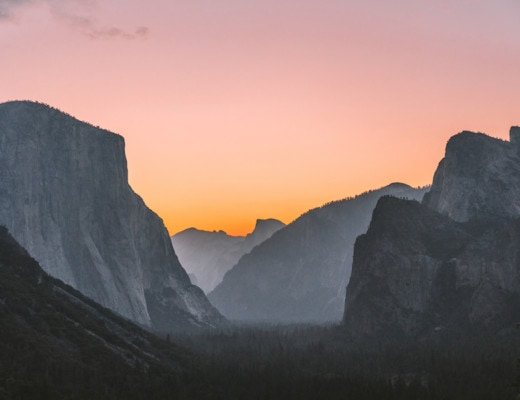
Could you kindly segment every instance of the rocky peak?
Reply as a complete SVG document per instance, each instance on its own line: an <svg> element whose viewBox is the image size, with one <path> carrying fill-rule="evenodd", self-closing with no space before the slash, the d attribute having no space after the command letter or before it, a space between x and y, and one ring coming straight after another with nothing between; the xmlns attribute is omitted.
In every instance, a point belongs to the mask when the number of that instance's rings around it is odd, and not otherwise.
<svg viewBox="0 0 520 400"><path fill-rule="evenodd" d="M372 213L377 201L381 196L389 194L400 197L422 199L425 189L415 189L402 183L394 183L385 187L363 193L355 197L331 202L307 212L242 257L238 262L225 276L221 283L208 295L210 299L226 317L238 320L280 322L299 322L336 321L340 320L344 309L345 287L349 281L353 246L356 237L368 228Z"/></svg>
<svg viewBox="0 0 520 400"><path fill-rule="evenodd" d="M254 231L245 236L229 236L223 230L210 232L191 228L178 233L172 236L171 240L182 264L190 274L194 276L201 288L207 293L214 289L222 280L224 274L236 264L242 256L267 239L277 231L286 226L281 221L274 219L257 219Z"/></svg>
<svg viewBox="0 0 520 400"><path fill-rule="evenodd" d="M434 175L433 182L430 192L426 194L423 201L426 206L450 217L457 221L466 221L477 218L485 218L489 219L520 216L520 155L517 149L517 141L520 130L515 127L510 131L513 141L509 142L487 136L483 134L465 131L454 136L449 140L446 147L445 156L441 161Z"/></svg>
<svg viewBox="0 0 520 400"><path fill-rule="evenodd" d="M359 339L371 337L380 340L400 338L438 338L444 335L492 335L512 329L520 311L520 271L519 266L520 226L518 197L520 193L520 165L516 144L518 129L512 128L511 142L495 139L479 133L463 132L451 138L446 147L446 154L436 171L431 189L420 203L385 197L380 199L374 211L368 232L356 240L351 277L346 296L344 321L350 335Z"/></svg>
<svg viewBox="0 0 520 400"><path fill-rule="evenodd" d="M248 249L247 253L256 246L272 236L274 233L284 227L285 225L284 223L276 219L271 218L269 219L257 219L253 232L247 235L245 241L249 244L246 246Z"/></svg>
<svg viewBox="0 0 520 400"><path fill-rule="evenodd" d="M512 126L510 129L510 143L516 146L520 146L520 127L518 126Z"/></svg>
<svg viewBox="0 0 520 400"><path fill-rule="evenodd" d="M200 289L191 285L188 276L178 262L162 220L146 206L141 198L129 187L123 137L83 122L46 105L30 102L11 102L0 105L0 219L0 224L4 224L12 234L40 263L49 274L64 281L101 304L133 320L156 329L167 330L186 325L208 325L221 318L217 311L211 306Z"/></svg>
<svg viewBox="0 0 520 400"><path fill-rule="evenodd" d="M254 227L253 233L258 233L267 230L271 230L273 226L278 228L279 229L286 225L282 222L278 220L273 218L268 218L270 219L257 219L255 225L255 229Z"/></svg>

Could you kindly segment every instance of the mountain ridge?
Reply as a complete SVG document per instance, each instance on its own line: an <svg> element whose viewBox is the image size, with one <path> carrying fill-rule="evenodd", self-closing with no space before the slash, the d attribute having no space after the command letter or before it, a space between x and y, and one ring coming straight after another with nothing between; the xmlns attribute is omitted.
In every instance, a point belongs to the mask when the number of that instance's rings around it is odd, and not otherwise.
<svg viewBox="0 0 520 400"><path fill-rule="evenodd" d="M236 264L243 255L248 253L256 246L268 238L274 233L285 225L281 221L271 218L269 219L257 219L254 230L245 236L232 236L223 231L207 231L189 228L176 234L170 238L181 263L190 275L194 277L198 285L208 294L222 279L225 273Z"/></svg>
<svg viewBox="0 0 520 400"><path fill-rule="evenodd" d="M475 133L468 131L464 131L451 137L446 145L445 156L440 162L435 172L431 191L425 195L424 204L429 207L458 221L464 222L476 218L482 219L507 218L520 215L520 183L515 175L520 169L520 143L518 139L520 132L520 128L513 126L510 130L510 141L493 138L482 133Z"/></svg>
<svg viewBox="0 0 520 400"><path fill-rule="evenodd" d="M356 240L352 273L347 292L343 322L349 335L355 340L405 340L463 336L494 335L514 329L516 317L520 312L520 214L517 210L516 192L520 186L520 154L516 148L515 129L511 129L511 142L495 139L480 133L463 132L452 137L447 143L445 156L436 170L430 192L425 195L422 203L381 197L374 211L369 229Z"/></svg>
<svg viewBox="0 0 520 400"><path fill-rule="evenodd" d="M210 326L223 319L210 304L201 290L191 284L186 273L179 263L162 221L129 186L124 140L121 136L80 121L69 115L43 104L31 102L11 102L0 105L0 169L4 172L0 178L0 224L6 225L12 234L40 263L47 272L71 285L103 305L141 324L160 330L175 329L182 326Z"/></svg>
<svg viewBox="0 0 520 400"><path fill-rule="evenodd" d="M353 244L356 237L365 230L368 225L373 208L379 196L389 193L405 196L422 197L425 189L414 189L407 185L399 183L395 183L382 188L367 192L351 198L330 202L306 212L243 257L224 277L223 282L208 295L210 300L227 318L246 321L256 321L280 323L297 322L325 322L340 321L343 314L345 288L349 278Z"/></svg>
<svg viewBox="0 0 520 400"><path fill-rule="evenodd" d="M23 247L19 245L4 226L0 226L0 318L2 325L0 332L0 373L1 379L0 392L3 398L149 398L151 380L148 375L151 370L157 378L154 384L166 387L168 383L166 377L173 377L182 373L190 364L191 354L178 346L165 342L149 332L96 303L71 287L47 274ZM170 391L177 389L170 384Z"/></svg>

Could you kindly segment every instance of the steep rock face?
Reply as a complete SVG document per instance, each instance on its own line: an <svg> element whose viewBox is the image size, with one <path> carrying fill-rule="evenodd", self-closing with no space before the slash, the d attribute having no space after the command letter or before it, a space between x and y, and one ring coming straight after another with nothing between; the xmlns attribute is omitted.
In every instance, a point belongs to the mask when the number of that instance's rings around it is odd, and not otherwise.
<svg viewBox="0 0 520 400"><path fill-rule="evenodd" d="M520 311L520 221L515 210L514 189L520 187L520 175L513 131L512 144L478 134L463 132L448 141L445 159L439 164L430 193L426 195L422 204L390 198L382 198L376 207L367 233L358 238L355 245L352 275L346 295L344 322L350 335L359 338L382 338L425 337L459 332L474 333L494 333L513 326Z"/></svg>
<svg viewBox="0 0 520 400"><path fill-rule="evenodd" d="M520 309L520 220L501 221L495 224L460 223L427 208L419 203L390 198L381 198L375 210L368 232L356 240L352 275L347 292L344 318L349 334L355 337L377 337L381 338L429 336L441 331L461 331L473 328L479 330L511 327Z"/></svg>
<svg viewBox="0 0 520 400"><path fill-rule="evenodd" d="M272 236L272 234L285 226L282 222L275 219L258 219L255 228L248 236L231 236L222 231L209 232L191 228L178 233L171 237L172 243L182 265L197 284L207 293L214 289L222 280L225 273L234 266L243 255L250 252L256 246Z"/></svg>
<svg viewBox="0 0 520 400"><path fill-rule="evenodd" d="M221 318L217 311L211 306L200 289L191 284L187 275L178 262L162 220L146 206L140 197L134 193L128 184L123 137L79 121L45 105L28 102L11 102L0 105L0 223L5 225L16 239L36 258L47 272L69 284L101 304L139 323L161 330L175 329L184 326L212 324Z"/></svg>
<svg viewBox="0 0 520 400"><path fill-rule="evenodd" d="M520 215L520 159L519 155L520 151L520 128L514 127L510 130L511 142L499 140L479 133L463 132L452 137L447 143L445 155L435 173L431 191L425 195L424 204L433 209L452 218L457 221L467 221L474 218L484 218L493 219L499 217L512 217Z"/></svg>
<svg viewBox="0 0 520 400"><path fill-rule="evenodd" d="M209 296L210 300L226 317L237 320L283 322L337 321L341 319L344 307L345 287L349 280L353 246L356 237L367 229L374 206L380 197L387 194L416 199L421 199L426 189L413 189L407 185L396 183L378 190L371 191L354 198L330 203L320 208L313 209L279 231L242 258L225 276L222 282Z"/></svg>

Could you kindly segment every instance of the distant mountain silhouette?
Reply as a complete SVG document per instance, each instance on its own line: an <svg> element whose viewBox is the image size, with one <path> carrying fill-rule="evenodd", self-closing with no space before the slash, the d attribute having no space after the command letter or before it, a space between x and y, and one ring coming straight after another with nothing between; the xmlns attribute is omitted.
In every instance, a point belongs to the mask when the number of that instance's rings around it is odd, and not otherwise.
<svg viewBox="0 0 520 400"><path fill-rule="evenodd" d="M494 336L514 329L520 310L520 155L519 128L512 128L510 143L472 132L463 132L449 139L444 158L437 169L430 192L426 194L422 203L383 197L375 208L368 232L356 239L352 275L347 292L344 320L348 334L355 339L396 340L462 335L468 337L482 335Z"/></svg>
<svg viewBox="0 0 520 400"><path fill-rule="evenodd" d="M0 219L0 224L4 224L20 244L24 246L39 262L46 272L62 280L101 304L139 323L157 330L167 331L198 326L212 326L222 321L222 317L209 303L202 290L192 285L174 253L169 236L162 221L129 186L123 137L80 121L46 105L30 102L8 102L0 105Z"/></svg>
<svg viewBox="0 0 520 400"><path fill-rule="evenodd" d="M427 189L415 189L400 183L395 183L383 188L365 193L354 198L333 202L307 212L247 254L225 275L223 281L209 295L210 301L227 317L234 320L284 322L341 321L344 309L345 289L350 277L353 247L356 237L367 229L373 209L381 196L390 195L420 200Z"/></svg>
<svg viewBox="0 0 520 400"><path fill-rule="evenodd" d="M200 287L207 293L214 289L222 280L225 273L235 265L242 256L267 239L275 232L286 225L275 219L258 219L254 229L248 236L231 236L222 231L204 231L193 228L187 229L172 236L171 238L174 249L181 263L192 279L193 283Z"/></svg>

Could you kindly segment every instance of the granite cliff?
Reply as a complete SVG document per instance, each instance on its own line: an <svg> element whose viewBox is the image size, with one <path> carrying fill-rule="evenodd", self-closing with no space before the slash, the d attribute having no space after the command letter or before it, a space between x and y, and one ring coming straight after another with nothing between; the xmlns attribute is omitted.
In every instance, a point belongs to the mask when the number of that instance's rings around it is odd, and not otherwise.
<svg viewBox="0 0 520 400"><path fill-rule="evenodd" d="M373 209L377 201L381 196L390 194L401 197L421 199L427 189L415 189L405 184L395 183L383 188L365 193L354 198L333 202L307 212L241 258L237 264L225 275L223 280L209 295L210 300L226 317L237 320L280 322L309 322L340 321L343 313L345 294L345 287L349 281L353 247L356 237L367 229Z"/></svg>
<svg viewBox="0 0 520 400"><path fill-rule="evenodd" d="M245 236L231 236L222 231L215 231L211 232L190 228L171 236L172 245L181 263L189 274L192 281L207 293L214 289L222 280L225 273L235 265L242 256L267 239L274 233L286 225L275 219L258 219L253 232Z"/></svg>
<svg viewBox="0 0 520 400"><path fill-rule="evenodd" d="M352 273L346 296L344 320L349 335L358 338L396 339L465 334L495 334L504 330L511 330L520 312L520 223L517 200L520 186L520 158L513 128L510 142L494 139L482 134L463 132L451 138L446 147L446 155L436 171L431 189L425 196L422 204L388 197L381 198L376 206L368 231L356 240Z"/></svg>
<svg viewBox="0 0 520 400"><path fill-rule="evenodd" d="M430 208L448 216L457 221L467 221L473 219L487 219L491 220L502 217L516 217L520 215L520 127L512 127L510 131L510 141L504 141L490 137L480 133L474 133L466 131L453 136L448 142L446 147L445 156L441 161L434 175L431 191L425 195L424 204Z"/></svg>
<svg viewBox="0 0 520 400"><path fill-rule="evenodd" d="M141 324L157 330L170 330L185 327L214 325L223 318L210 304L201 289L192 285L174 253L168 234L161 220L129 186L123 137L80 121L46 105L30 102L8 102L0 105L0 223L7 227L15 239L34 256L46 272L72 286L99 303Z"/></svg>

